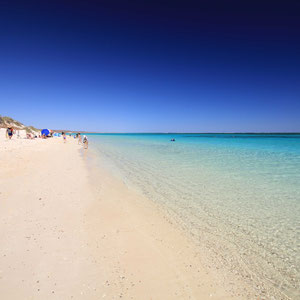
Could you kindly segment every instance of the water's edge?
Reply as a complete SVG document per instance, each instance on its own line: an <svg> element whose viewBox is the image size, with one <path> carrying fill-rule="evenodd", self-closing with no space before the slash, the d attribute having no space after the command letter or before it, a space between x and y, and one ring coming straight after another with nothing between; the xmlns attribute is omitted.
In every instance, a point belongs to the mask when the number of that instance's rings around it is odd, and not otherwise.
<svg viewBox="0 0 300 300"><path fill-rule="evenodd" d="M177 189L176 185L164 191L164 184L172 182L169 178L162 178L162 182L157 182L148 174L143 173L143 177L138 182L134 175L140 172L139 168L146 165L134 165L124 156L116 157L111 149L103 149L105 145L97 142L92 146L96 155L103 165L126 183L160 206L170 218L183 228L194 239L203 255L203 260L208 268L213 267L217 270L223 270L225 274L231 274L230 281L234 281L238 278L254 289L256 294L262 299L299 299L299 294L297 290L297 272L293 269L285 270L282 259L276 257L280 252L276 252L276 248L265 248L266 242L254 233L251 228L253 220L249 219L246 223L236 214L232 214L232 221L222 217L222 210L217 211L211 208L209 203L203 202L200 208L198 203L179 201L184 198L189 199L195 198L200 199L204 194L193 195L189 192L181 194L179 200L176 194L171 195L172 191L185 191L185 187ZM295 290L291 289L291 283L281 276L288 271L295 280ZM277 227L268 232L266 238L272 237L274 229L280 233L281 227ZM184 177L174 183L185 185ZM290 239L297 243L298 236L291 235ZM250 219L256 216L251 214L251 206L248 206ZM268 210L266 210L264 222L268 222ZM160 144L155 144L154 147L161 151ZM238 194L235 190L233 195L228 195L229 198ZM264 196L265 190L257 190ZM153 172L152 168L148 167L147 172ZM298 202L296 202L295 210L299 209ZM239 185L241 196L244 191ZM216 178L208 176L208 181ZM242 293L251 295L245 291L238 291ZM124 149L117 152L118 156ZM176 152L167 155L177 155ZM205 217L199 221L199 216ZM216 202L217 206L223 203ZM282 251L287 251L285 246ZM227 179L231 180L233 173L231 176ZM123 166L127 164L129 168ZM137 155L136 160L140 159Z"/></svg>

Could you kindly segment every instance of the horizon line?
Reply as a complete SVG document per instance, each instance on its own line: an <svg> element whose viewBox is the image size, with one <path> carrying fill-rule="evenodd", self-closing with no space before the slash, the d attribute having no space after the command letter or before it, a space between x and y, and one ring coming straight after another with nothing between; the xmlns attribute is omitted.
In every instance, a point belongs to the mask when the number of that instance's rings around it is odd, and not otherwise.
<svg viewBox="0 0 300 300"><path fill-rule="evenodd" d="M62 131L74 133L79 133L106 134L300 134L300 130L299 132L281 132L277 131L271 132L225 132L104 132L88 131L84 131L78 130L80 131L72 130L52 130L56 132Z"/></svg>

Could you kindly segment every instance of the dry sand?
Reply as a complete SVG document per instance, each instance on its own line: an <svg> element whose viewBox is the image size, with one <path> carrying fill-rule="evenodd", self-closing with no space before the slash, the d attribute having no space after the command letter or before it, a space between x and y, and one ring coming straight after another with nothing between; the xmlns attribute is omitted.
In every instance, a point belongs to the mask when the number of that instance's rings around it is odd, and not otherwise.
<svg viewBox="0 0 300 300"><path fill-rule="evenodd" d="M52 139L44 140L0 140L0 298L5 300L54 299L82 299L89 300L98 299L163 299L233 299L220 280L201 265L196 248L180 229L173 224L148 200L129 188L125 184L102 169L92 170L87 167L86 150L79 146L75 140L69 138L65 145L62 139Z"/></svg>

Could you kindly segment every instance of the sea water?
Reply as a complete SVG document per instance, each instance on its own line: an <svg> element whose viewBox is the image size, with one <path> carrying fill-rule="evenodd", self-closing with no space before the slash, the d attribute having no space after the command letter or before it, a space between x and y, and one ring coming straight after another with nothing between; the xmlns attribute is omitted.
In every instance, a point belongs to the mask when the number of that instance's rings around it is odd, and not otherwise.
<svg viewBox="0 0 300 300"><path fill-rule="evenodd" d="M300 135L294 134L95 134L89 136L91 146L97 151L103 162L122 177L124 181L140 190L150 199L166 208L178 221L186 229L191 233L197 243L210 254L209 263L218 268L224 268L235 274L253 286L261 297L277 299L300 299L300 153Z"/></svg>

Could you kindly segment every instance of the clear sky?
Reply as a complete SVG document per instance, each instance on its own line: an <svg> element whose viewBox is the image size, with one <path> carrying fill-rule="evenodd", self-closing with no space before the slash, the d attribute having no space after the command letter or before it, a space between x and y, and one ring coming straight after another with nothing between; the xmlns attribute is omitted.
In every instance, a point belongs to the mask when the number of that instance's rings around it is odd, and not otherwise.
<svg viewBox="0 0 300 300"><path fill-rule="evenodd" d="M117 132L237 132L300 131L300 1L219 1L215 0L199 1L113 1L90 0L74 1L20 1L1 1L0 14L0 114L10 116L26 124L43 128Z"/></svg>

